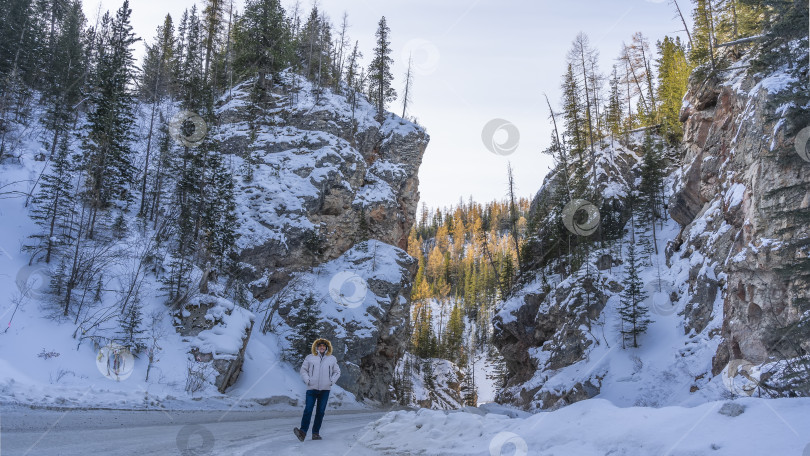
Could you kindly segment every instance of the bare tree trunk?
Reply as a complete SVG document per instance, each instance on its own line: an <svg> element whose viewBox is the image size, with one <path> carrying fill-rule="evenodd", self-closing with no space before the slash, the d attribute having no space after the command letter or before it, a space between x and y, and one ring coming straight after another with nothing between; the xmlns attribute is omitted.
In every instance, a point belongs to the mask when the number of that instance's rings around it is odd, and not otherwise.
<svg viewBox="0 0 810 456"><path fill-rule="evenodd" d="M149 130L147 138L147 143L145 155L144 175L143 176L141 188L141 200L139 212L141 216L145 215L146 201L146 186L149 168L149 163L151 148L156 107L156 102L154 99L151 114Z"/></svg>
<svg viewBox="0 0 810 456"><path fill-rule="evenodd" d="M704 8L704 18L706 21L710 36L709 37L709 49L712 67L714 69L716 65L714 50L714 37L713 14L711 6L711 0L706 0L706 8Z"/></svg>
<svg viewBox="0 0 810 456"><path fill-rule="evenodd" d="M66 285L66 295L64 305L64 310L63 315L67 316L69 312L69 308L73 290L77 285L79 261L79 254L82 236L82 232L84 227L84 221L85 207L83 204L80 218L78 231L75 242L76 242L71 270L68 281Z"/></svg>
<svg viewBox="0 0 810 456"><path fill-rule="evenodd" d="M404 120L406 113L407 105L409 101L410 92L410 88L412 80L412 76L411 72L412 66L412 58L409 54L408 68L406 74L405 88L403 98L403 108L402 117Z"/></svg>
<svg viewBox="0 0 810 456"><path fill-rule="evenodd" d="M584 89L585 89L586 111L591 155L590 159L592 171L592 181L593 191L595 192L596 177L595 162L595 156L592 119L591 109L590 94L588 87L585 57L585 43L584 39L578 39L579 43L580 54L582 69Z"/></svg>
<svg viewBox="0 0 810 456"><path fill-rule="evenodd" d="M520 271L522 267L521 255L517 229L517 209L515 201L514 186L513 172L510 164L508 164L508 179L510 203L510 227L512 232L512 236L516 250L518 271Z"/></svg>
<svg viewBox="0 0 810 456"><path fill-rule="evenodd" d="M565 182L566 189L568 198L571 199L571 193L568 172L568 166L567 157L563 146L560 139L555 115L546 94L544 94L550 113L553 123L553 128L555 136L557 140L557 144L560 149L560 155L561 161L563 165L563 171Z"/></svg>
<svg viewBox="0 0 810 456"><path fill-rule="evenodd" d="M682 22L689 41L689 44L690 48L693 48L693 44L691 35L688 27L684 17L677 1L678 0L672 0L676 8L678 14Z"/></svg>

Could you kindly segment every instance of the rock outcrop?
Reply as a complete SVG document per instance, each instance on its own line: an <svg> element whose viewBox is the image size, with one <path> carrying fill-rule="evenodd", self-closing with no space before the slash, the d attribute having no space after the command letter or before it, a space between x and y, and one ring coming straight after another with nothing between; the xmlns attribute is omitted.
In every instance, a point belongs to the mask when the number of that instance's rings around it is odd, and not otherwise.
<svg viewBox="0 0 810 456"><path fill-rule="evenodd" d="M592 378L560 388L544 388L549 373L584 360L590 348L602 341L592 331L595 322L599 320L610 294L622 290L615 278L608 274L583 278L577 272L556 284L534 282L518 291L505 302L493 319L493 342L503 357L509 373L508 381L497 400L528 409L557 407L598 394L600 382L596 375ZM592 202L595 208L600 208L602 237L619 236L629 215L625 199L635 185L640 154L634 150L639 147L638 137L630 149L617 143L603 142L597 150L597 199ZM547 268L547 274L562 273L567 263L559 259L585 238L580 236L560 235L562 222L558 199L567 198L562 169L558 167L544 179L544 183L532 202L532 214L542 220L534 244L530 243L524 257L528 268ZM608 270L619 263L610 252L596 257L595 266L601 270Z"/></svg>
<svg viewBox="0 0 810 456"><path fill-rule="evenodd" d="M730 70L724 78L692 79L681 118L684 122L683 169L672 203L671 216L684 227L678 239L679 251L673 255L706 258L692 263L689 280L693 291L685 313L687 332L701 333L709 322L715 297L722 294L722 340L713 362L712 373L717 376L731 360L743 359L757 365L796 351L786 350L776 331L795 323L800 317L799 303L810 300L810 271L808 267L810 236L810 163L799 154L794 144L795 135L803 125L793 125L785 116L786 107L774 101L783 92L800 84L784 68L767 75L751 75L744 69ZM788 337L805 350L810 349L810 341L797 339L798 333Z"/></svg>
<svg viewBox="0 0 810 456"><path fill-rule="evenodd" d="M245 309L225 299L210 295L203 295L192 299L184 305L175 316L175 325L178 332L191 347L191 352L195 362L203 364L209 363L215 373L214 384L220 393L224 393L226 389L234 384L241 373L245 352L255 321L254 315ZM202 384L205 379L205 366L190 369L189 378L199 375Z"/></svg>
<svg viewBox="0 0 810 456"><path fill-rule="evenodd" d="M282 316L282 331L297 327L300 306L311 292L316 294L325 316L322 336L332 339L343 374L338 384L362 398L384 401L390 400L390 385L398 357L404 353L408 339L410 285L416 271L414 261L405 253L419 198L418 171L429 137L423 128L388 112L381 119L362 94L351 96L316 87L300 76L285 70L260 102L254 99L250 80L234 88L217 105L219 125L212 129L222 149L233 157L233 168L238 170L236 195L239 224L238 252L241 278L255 299L274 309L268 314ZM355 273L368 293L368 301L351 308L335 302L328 279L341 272ZM393 275L379 276L372 265L389 263ZM319 274L330 268L335 269L323 284Z"/></svg>
<svg viewBox="0 0 810 456"><path fill-rule="evenodd" d="M366 241L357 244L338 258L303 273L298 273L279 294L283 298L277 312L289 329L285 335L289 339L297 337L295 330L303 321L302 302L312 296L321 323L320 334L331 341L342 372L338 385L360 397L383 403L391 401L396 365L407 349L409 340L410 296L412 281L419 264L402 249L377 241Z"/></svg>
<svg viewBox="0 0 810 456"><path fill-rule="evenodd" d="M675 348L669 371L648 370L663 383L672 381L672 389L648 383L646 395L635 396L639 405L660 405L672 391L691 394L707 388L706 399L730 393L716 376L728 366L770 366L770 380L778 378L786 360L810 354L810 337L799 329L810 305L810 157L804 144L794 144L797 133L808 125L798 125L787 113L798 108L796 93L807 93L806 43L792 46L804 67L785 67L758 74L746 70L751 59L736 63L736 69L692 76L683 106L684 138L678 154L667 154L673 160L670 177L672 192L667 209L675 223L668 223L669 242L664 253L672 283L649 287L650 308L664 319L675 315L683 345ZM530 409L554 408L599 394L606 375L612 383L641 382L646 360L632 357L633 368L609 371L610 362L588 359L603 338L588 331L589 323L608 315L605 301L617 302L622 286L608 270L599 276L604 281L590 290L583 271L565 271L567 249L541 245L540 253L550 285L540 275L504 303L494 320L494 341L509 367L510 379L498 400ZM532 208L536 211L558 191L560 169L549 175ZM603 257L604 248L592 262L598 270L610 269L615 261ZM620 171L607 179L617 183L635 182L633 172ZM766 386L773 394L795 394L772 381ZM544 221L561 214L546 210ZM586 291L591 300L577 300ZM607 357L607 349L601 347L600 356ZM624 226L620 211L616 220ZM604 223L605 205L600 205ZM614 311L612 325L618 321Z"/></svg>
<svg viewBox="0 0 810 456"><path fill-rule="evenodd" d="M464 406L462 386L465 380L465 375L457 365L448 360L436 358L421 358L406 352L397 365L394 385L397 393L397 400L399 405L438 410L451 410L460 409Z"/></svg>
<svg viewBox="0 0 810 456"><path fill-rule="evenodd" d="M237 189L240 201L240 259L245 266L244 277L251 282L252 293L260 299L269 297L284 286L294 271L301 271L336 258L362 239L376 239L406 250L409 231L414 222L418 200L418 170L430 137L423 128L387 112L382 122L377 122L375 110L361 94L352 104L347 97L313 87L310 82L290 72L284 72L270 94L271 99L262 108L250 101L250 82L235 88L217 109L222 125L218 130L223 149L243 159L239 170L243 177Z"/></svg>
<svg viewBox="0 0 810 456"><path fill-rule="evenodd" d="M599 393L599 379L596 374L592 378L565 388L544 388L544 380L535 381L537 372L552 372L584 360L592 345L602 343L594 333L594 327L606 305L609 291L617 292L621 286L608 276L603 276L598 286L589 278L581 284L574 276L565 280L551 291L538 290L519 295L509 300L504 307L493 319L493 340L505 360L510 376L498 400L528 409L535 408L543 409L554 408L594 396Z"/></svg>

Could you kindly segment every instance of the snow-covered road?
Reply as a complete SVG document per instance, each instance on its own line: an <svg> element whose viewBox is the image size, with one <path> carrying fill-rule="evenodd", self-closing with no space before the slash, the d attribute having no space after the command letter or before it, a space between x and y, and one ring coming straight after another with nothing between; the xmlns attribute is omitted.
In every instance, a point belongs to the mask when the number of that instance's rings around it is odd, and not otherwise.
<svg viewBox="0 0 810 456"><path fill-rule="evenodd" d="M291 430L300 423L300 411L172 411L166 412L152 411L71 410L66 411L20 409L0 409L0 456L31 455L65 456L148 455L234 455L381 455L357 443L367 424L381 417L384 412L358 411L328 411L321 430L324 440L299 442Z"/></svg>

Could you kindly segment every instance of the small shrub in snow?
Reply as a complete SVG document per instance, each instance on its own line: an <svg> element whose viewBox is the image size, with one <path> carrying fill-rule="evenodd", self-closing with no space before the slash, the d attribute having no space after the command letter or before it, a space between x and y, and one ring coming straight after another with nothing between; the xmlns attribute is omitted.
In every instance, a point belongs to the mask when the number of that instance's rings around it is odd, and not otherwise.
<svg viewBox="0 0 810 456"><path fill-rule="evenodd" d="M53 351L47 351L43 348L41 352L37 355L39 357L47 360L48 359L60 356L60 353Z"/></svg>
<svg viewBox="0 0 810 456"><path fill-rule="evenodd" d="M194 394L205 389L212 373L212 368L210 364L203 362L189 361L187 368L187 375L185 391L193 395Z"/></svg>

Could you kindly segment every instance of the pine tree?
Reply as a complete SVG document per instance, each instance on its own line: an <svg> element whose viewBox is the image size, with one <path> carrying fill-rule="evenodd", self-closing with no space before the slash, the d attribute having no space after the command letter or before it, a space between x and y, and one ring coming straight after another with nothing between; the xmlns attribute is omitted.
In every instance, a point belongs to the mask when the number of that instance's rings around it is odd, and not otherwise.
<svg viewBox="0 0 810 456"><path fill-rule="evenodd" d="M686 58L686 51L678 38L672 39L666 36L663 41L658 43L659 57L656 62L658 66L658 79L657 92L660 103L659 109L661 125L660 134L672 145L679 143L683 135L683 128L679 118L683 97L686 92L689 75L692 69Z"/></svg>
<svg viewBox="0 0 810 456"><path fill-rule="evenodd" d="M377 109L377 117L378 121L382 122L387 104L396 99L397 94L395 90L392 86L393 78L391 71L393 60L390 56L392 51L389 38L390 30L387 24L384 15L378 23L378 28L376 32L376 45L374 49L374 56L368 70L369 78L369 99L374 104Z"/></svg>
<svg viewBox="0 0 810 456"><path fill-rule="evenodd" d="M643 287L643 283L639 276L641 265L636 255L635 241L628 244L623 283L624 288L621 293L620 305L618 310L621 317L622 325L620 332L622 336L622 346L631 341L634 348L638 347L638 336L646 331L647 327L650 322L648 318L648 308L642 304L647 297Z"/></svg>
<svg viewBox="0 0 810 456"><path fill-rule="evenodd" d="M40 226L40 231L30 237L36 241L26 249L32 250L36 256L44 251L44 262L49 263L56 250L61 246L70 244L73 240L73 221L76 217L75 200L73 191L75 170L69 156L67 136L63 136L59 148L53 158L48 172L43 175L39 190L32 200L33 206L30 217Z"/></svg>
<svg viewBox="0 0 810 456"><path fill-rule="evenodd" d="M54 155L61 136L66 134L75 116L75 108L81 99L83 90L84 58L83 26L85 20L80 2L76 1L71 3L52 45L50 71L45 72L42 96L42 101L46 108L46 113L43 119L44 124L53 134L49 145L50 155Z"/></svg>
<svg viewBox="0 0 810 456"><path fill-rule="evenodd" d="M587 146L580 89L571 64L568 64L567 70L563 78L562 88L563 94L563 117L565 125L565 140L568 151L571 157L575 158L574 164L574 173L572 177L571 188L578 196L584 189L587 167L584 156Z"/></svg>
<svg viewBox="0 0 810 456"><path fill-rule="evenodd" d="M656 254L658 253L657 244L656 221L662 217L663 195L663 184L665 176L665 166L662 155L661 145L648 130L643 143L644 154L642 158L641 174L642 180L639 190L641 207L640 222L651 227L652 231L652 246Z"/></svg>
<svg viewBox="0 0 810 456"><path fill-rule="evenodd" d="M132 127L134 123L133 98L130 88L133 74L132 66L134 61L131 45L137 41L130 26L130 15L129 0L125 0L114 18L107 12L102 19L96 45L97 61L93 76L93 89L89 97L90 111L87 115L87 123L82 139L82 148L84 152L84 169L86 173L86 188L84 197L91 210L89 224L88 237L92 239L99 213L116 199L129 200L128 185L132 178L133 170L130 144Z"/></svg>
<svg viewBox="0 0 810 456"><path fill-rule="evenodd" d="M352 51L348 59L346 67L346 82L348 90L348 98L352 107L353 121L357 102L357 93L364 93L364 85L365 83L364 76L360 67L360 59L362 58L362 54L358 49L359 43L356 41Z"/></svg>
<svg viewBox="0 0 810 456"><path fill-rule="evenodd" d="M205 206L202 217L202 230L204 237L202 244L206 252L220 267L224 266L224 262L228 254L233 251L236 239L236 232L238 228L236 214L236 204L234 194L234 186L232 174L223 161L223 156L215 144L212 151L208 152L208 159L207 168L210 173L207 187L203 193Z"/></svg>
<svg viewBox="0 0 810 456"><path fill-rule="evenodd" d="M206 83L204 72L203 47L203 26L197 13L196 4L191 9L184 11L179 30L180 34L178 49L178 94L184 108L203 116L205 115L204 109L209 108L210 96L210 88Z"/></svg>
<svg viewBox="0 0 810 456"><path fill-rule="evenodd" d="M141 199L139 215L145 216L147 208L147 180L150 173L150 162L155 120L158 113L163 118L162 112L159 113L159 106L163 101L165 97L170 95L174 85L174 49L175 43L173 22L170 15L166 15L163 25L158 27L156 41L152 46L147 45L147 49L140 81L140 87L141 97L152 104L145 156L144 170L141 181Z"/></svg>
<svg viewBox="0 0 810 456"><path fill-rule="evenodd" d="M158 103L166 97L172 94L175 83L174 78L176 74L176 40L173 20L171 16L167 14L162 25L157 28L154 43L146 45L146 51L139 80L139 95L145 102Z"/></svg>
<svg viewBox="0 0 810 456"><path fill-rule="evenodd" d="M243 13L236 22L234 29L234 43L235 53L234 70L239 77L251 77L258 73L258 79L256 85L257 94L260 101L265 100L266 83L267 75L272 80L277 73L288 65L291 57L292 38L289 24L279 0L249 0L246 5Z"/></svg>
<svg viewBox="0 0 810 456"><path fill-rule="evenodd" d="M465 363L464 344L464 321L462 309L458 302L455 302L446 327L444 335L444 350L446 359L460 365Z"/></svg>
<svg viewBox="0 0 810 456"><path fill-rule="evenodd" d="M500 262L500 273L499 275L501 279L500 288L500 295L502 299L504 299L511 295L511 292L515 282L516 270L511 254L505 254Z"/></svg>
<svg viewBox="0 0 810 456"><path fill-rule="evenodd" d="M159 119L159 125L157 141L158 153L156 166L152 168L150 181L151 185L148 193L149 201L148 208L149 210L148 219L155 221L155 228L157 225L157 217L158 209L161 207L163 195L168 178L167 174L171 171L173 165L172 146L172 141L166 120L161 113Z"/></svg>
<svg viewBox="0 0 810 456"><path fill-rule="evenodd" d="M609 84L610 89L608 101L608 105L605 112L605 123L611 135L611 138L622 136L624 107L620 91L620 82L617 71L616 65L614 65Z"/></svg>
<svg viewBox="0 0 810 456"><path fill-rule="evenodd" d="M44 74L42 62L45 55L48 37L42 22L44 10L49 4L42 1L36 2L32 0L2 0L0 4L0 158L2 158L6 148L5 140L9 122L13 121L22 122L27 120L33 95L33 88L39 88L40 77Z"/></svg>
<svg viewBox="0 0 810 456"><path fill-rule="evenodd" d="M433 364L433 359L427 358L422 360L421 372L424 383L425 388L430 392L436 390L436 377Z"/></svg>
<svg viewBox="0 0 810 456"><path fill-rule="evenodd" d="M478 397L475 375L475 370L472 361L464 364L464 378L461 386L462 394L462 402L464 406L477 407Z"/></svg>
<svg viewBox="0 0 810 456"><path fill-rule="evenodd" d="M196 251L199 215L204 204L200 179L204 174L204 161L205 153L198 153L188 147L184 147L180 159L175 162L171 173L177 177L174 192L172 216L174 220L173 226L174 244L171 249L170 273L164 280L170 301L176 301L182 299L189 284L189 279L188 275L193 266L193 256ZM160 197L159 192L156 197Z"/></svg>
<svg viewBox="0 0 810 456"><path fill-rule="evenodd" d="M429 307L424 303L420 303L414 307L413 330L413 336L412 340L414 349L414 354L419 357L424 358L432 357L436 355L436 339L433 328L432 314Z"/></svg>
<svg viewBox="0 0 810 456"><path fill-rule="evenodd" d="M129 306L119 318L119 343L133 353L138 353L146 347L145 343L146 339L143 335L145 331L142 327L142 313L140 303L136 300Z"/></svg>
<svg viewBox="0 0 810 456"><path fill-rule="evenodd" d="M411 356L407 356L404 361L403 370L401 377L400 387L398 390L399 401L400 405L409 405L412 403L414 394L413 387L413 373L414 367L411 361Z"/></svg>
<svg viewBox="0 0 810 456"><path fill-rule="evenodd" d="M589 40L586 34L580 32L573 42L567 56L572 72L571 76L577 78L582 87L584 104L583 135L591 151L590 167L595 177L594 147L595 139L599 137L599 133L594 131L596 121L594 117L598 117L598 103L593 96L597 93L596 82L602 78L596 75L596 63L598 59L598 52L590 46Z"/></svg>
<svg viewBox="0 0 810 456"><path fill-rule="evenodd" d="M657 102L655 96L655 89L653 81L654 76L652 72L651 63L652 57L647 39L639 32L633 35L630 46L623 44L620 58L625 66L625 71L623 78L628 90L627 101L637 97L637 121L644 126L651 126L657 123Z"/></svg>
<svg viewBox="0 0 810 456"><path fill-rule="evenodd" d="M334 76L334 86L333 88L336 93L341 93L341 83L344 71L344 65L346 62L346 51L351 43L348 34L347 34L349 26L348 19L348 13L344 11L340 27L340 36L335 38L333 65L332 72Z"/></svg>
<svg viewBox="0 0 810 456"><path fill-rule="evenodd" d="M316 83L316 88L331 85L332 77L331 72L333 68L331 50L331 26L325 16L314 6L307 21L297 37L297 50L298 58L305 76Z"/></svg>
<svg viewBox="0 0 810 456"><path fill-rule="evenodd" d="M204 80L215 86L211 81L210 72L211 62L216 58L215 51L217 50L219 38L222 32L223 24L224 4L224 0L204 0L205 6L203 10L205 59L204 60Z"/></svg>
<svg viewBox="0 0 810 456"><path fill-rule="evenodd" d="M692 41L693 45L689 56L692 63L696 66L711 60L714 65L714 56L713 41L714 25L711 7L711 0L695 0L695 7L693 11L693 17L694 23L692 35Z"/></svg>
<svg viewBox="0 0 810 456"><path fill-rule="evenodd" d="M321 326L319 319L319 315L318 306L313 295L309 294L299 305L295 318L296 322L293 327L294 332L288 339L290 346L286 354L286 359L294 364L299 364L311 352L311 344L320 336Z"/></svg>

